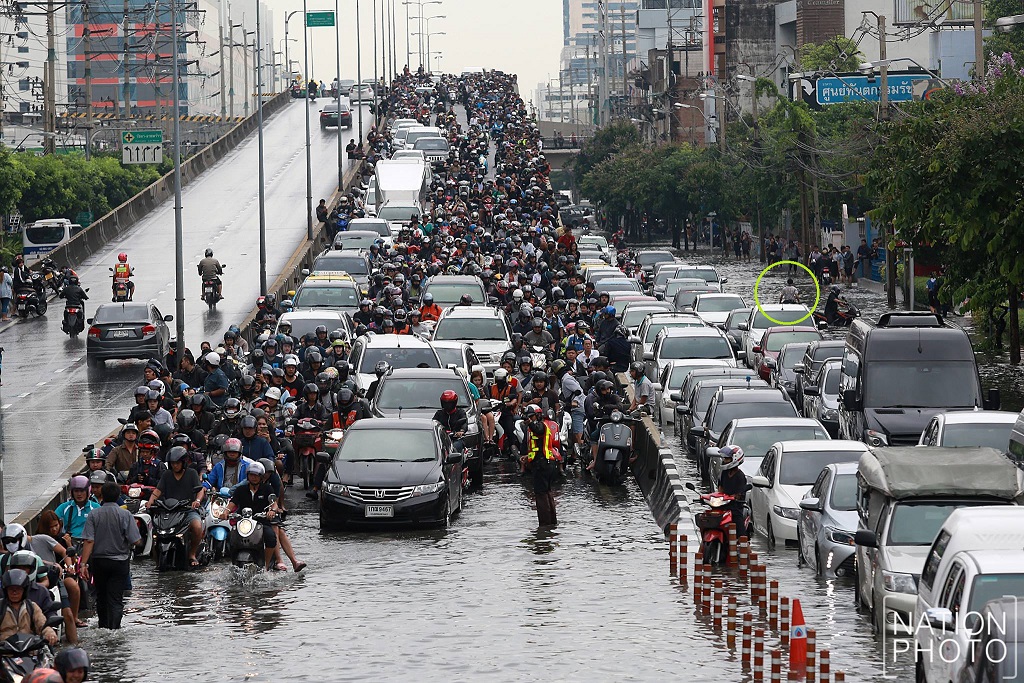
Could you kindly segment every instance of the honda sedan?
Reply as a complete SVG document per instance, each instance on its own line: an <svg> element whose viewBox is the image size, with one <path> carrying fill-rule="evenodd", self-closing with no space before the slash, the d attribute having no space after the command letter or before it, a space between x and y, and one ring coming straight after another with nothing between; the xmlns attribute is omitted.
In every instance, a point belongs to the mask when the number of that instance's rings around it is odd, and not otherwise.
<svg viewBox="0 0 1024 683"><path fill-rule="evenodd" d="M87 362L90 367L101 367L107 359L164 359L169 350L170 332L166 323L172 321L173 315L162 316L155 305L145 302L123 302L98 305L93 318L88 318L87 347Z"/></svg>

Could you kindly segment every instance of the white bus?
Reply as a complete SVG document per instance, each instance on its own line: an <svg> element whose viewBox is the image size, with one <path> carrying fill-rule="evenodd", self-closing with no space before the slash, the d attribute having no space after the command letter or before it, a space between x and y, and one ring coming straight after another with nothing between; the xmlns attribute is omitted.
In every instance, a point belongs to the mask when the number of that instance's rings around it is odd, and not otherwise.
<svg viewBox="0 0 1024 683"><path fill-rule="evenodd" d="M42 257L54 249L68 242L85 228L81 225L74 223L67 219L59 218L57 219L45 219L24 225L22 229L23 245L23 254L27 262Z"/></svg>

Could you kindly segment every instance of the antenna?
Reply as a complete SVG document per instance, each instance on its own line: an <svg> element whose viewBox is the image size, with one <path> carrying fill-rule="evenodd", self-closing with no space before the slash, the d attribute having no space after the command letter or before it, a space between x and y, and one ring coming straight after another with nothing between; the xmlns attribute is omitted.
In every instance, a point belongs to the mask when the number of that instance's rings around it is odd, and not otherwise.
<svg viewBox="0 0 1024 683"><path fill-rule="evenodd" d="M401 420L403 407L399 405L398 410L398 418Z"/></svg>

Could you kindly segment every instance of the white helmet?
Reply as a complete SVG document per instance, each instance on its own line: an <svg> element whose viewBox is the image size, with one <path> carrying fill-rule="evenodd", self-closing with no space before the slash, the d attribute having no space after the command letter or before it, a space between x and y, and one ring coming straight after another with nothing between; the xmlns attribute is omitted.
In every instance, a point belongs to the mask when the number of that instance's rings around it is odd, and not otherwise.
<svg viewBox="0 0 1024 683"><path fill-rule="evenodd" d="M733 469L739 467L742 463L744 459L743 449L735 445L727 445L719 450L722 460L721 467L722 471Z"/></svg>
<svg viewBox="0 0 1024 683"><path fill-rule="evenodd" d="M281 400L282 394L280 388L276 387L272 387L265 392L265 398L269 399L273 399L279 401Z"/></svg>
<svg viewBox="0 0 1024 683"><path fill-rule="evenodd" d="M221 359L219 355L213 351L209 351L205 357L205 361L212 366L216 367L220 365Z"/></svg>
<svg viewBox="0 0 1024 683"><path fill-rule="evenodd" d="M3 545L10 554L26 548L28 544L28 536L24 525L13 523L6 526L3 530Z"/></svg>
<svg viewBox="0 0 1024 683"><path fill-rule="evenodd" d="M247 474L256 474L261 477L265 475L266 471L264 466L258 461L253 461L248 464L247 469Z"/></svg>
<svg viewBox="0 0 1024 683"><path fill-rule="evenodd" d="M494 376L493 374L495 380L502 381L507 380L508 376L508 371L503 368L499 368L494 371Z"/></svg>

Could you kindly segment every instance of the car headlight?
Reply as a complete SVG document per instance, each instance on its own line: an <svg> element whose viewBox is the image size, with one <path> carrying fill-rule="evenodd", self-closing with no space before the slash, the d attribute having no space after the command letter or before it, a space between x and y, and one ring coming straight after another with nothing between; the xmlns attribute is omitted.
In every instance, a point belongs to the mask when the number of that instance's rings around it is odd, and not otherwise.
<svg viewBox="0 0 1024 683"><path fill-rule="evenodd" d="M866 431L866 440L868 445L876 447L888 445L887 436L883 433L870 429Z"/></svg>
<svg viewBox="0 0 1024 683"><path fill-rule="evenodd" d="M339 483L324 483L324 492L344 497L350 497L351 495L347 486Z"/></svg>
<svg viewBox="0 0 1024 683"><path fill-rule="evenodd" d="M777 516L789 519L798 519L800 510L798 508L789 508L776 505L772 509Z"/></svg>
<svg viewBox="0 0 1024 683"><path fill-rule="evenodd" d="M441 492L446 486L446 482L443 480L433 483L416 486L413 491L413 497L434 494Z"/></svg>
<svg viewBox="0 0 1024 683"><path fill-rule="evenodd" d="M824 409L822 412L822 419L830 421L838 419L838 412L834 409Z"/></svg>
<svg viewBox="0 0 1024 683"><path fill-rule="evenodd" d="M825 527L824 530L826 538L831 542L842 545L847 545L851 546L855 545L853 533L830 527Z"/></svg>
<svg viewBox="0 0 1024 683"><path fill-rule="evenodd" d="M910 574L882 570L884 589L890 592L913 594L917 593L917 586L915 578Z"/></svg>

